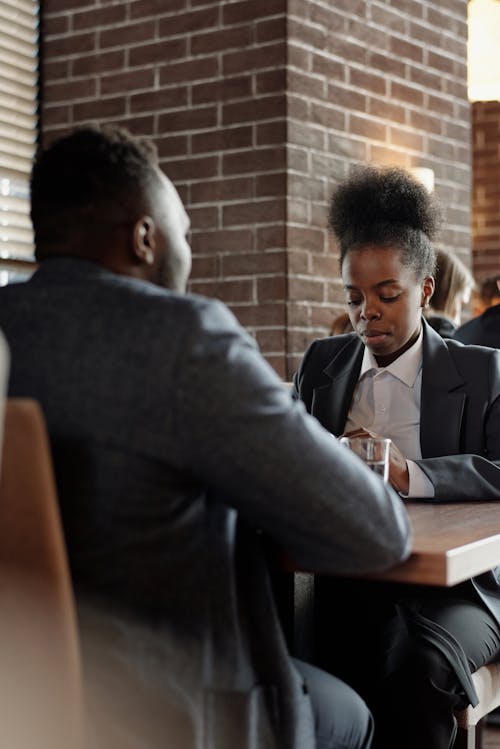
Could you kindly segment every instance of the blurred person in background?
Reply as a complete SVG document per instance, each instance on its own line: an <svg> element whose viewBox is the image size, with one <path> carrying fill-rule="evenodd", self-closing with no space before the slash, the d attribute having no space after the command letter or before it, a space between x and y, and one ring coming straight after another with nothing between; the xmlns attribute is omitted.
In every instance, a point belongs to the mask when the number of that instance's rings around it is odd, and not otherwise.
<svg viewBox="0 0 500 749"><path fill-rule="evenodd" d="M475 306L474 310L482 310L482 312L465 323L454 332L454 339L465 344L472 344L500 348L500 276L482 282L480 289L480 304Z"/></svg>
<svg viewBox="0 0 500 749"><path fill-rule="evenodd" d="M426 320L441 336L452 338L454 333L461 322L463 306L469 303L471 297L471 293L475 286L475 281L470 271L458 257L442 249L437 249L436 254L436 267L434 292L424 313Z"/></svg>

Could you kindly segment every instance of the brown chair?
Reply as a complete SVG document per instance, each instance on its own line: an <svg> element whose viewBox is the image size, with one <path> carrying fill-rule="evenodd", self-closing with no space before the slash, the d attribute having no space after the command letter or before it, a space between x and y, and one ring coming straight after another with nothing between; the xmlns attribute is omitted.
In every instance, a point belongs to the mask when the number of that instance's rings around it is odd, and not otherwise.
<svg viewBox="0 0 500 749"><path fill-rule="evenodd" d="M79 646L73 597L58 507L49 445L43 416L39 405L31 399L10 399L6 401L3 449L0 478L0 746L22 749L81 749L84 745L84 718Z"/></svg>

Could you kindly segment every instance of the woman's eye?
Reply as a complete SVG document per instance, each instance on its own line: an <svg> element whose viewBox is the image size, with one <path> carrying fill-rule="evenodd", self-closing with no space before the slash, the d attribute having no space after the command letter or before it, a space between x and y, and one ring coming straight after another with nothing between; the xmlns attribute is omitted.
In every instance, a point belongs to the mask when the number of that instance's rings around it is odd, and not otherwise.
<svg viewBox="0 0 500 749"><path fill-rule="evenodd" d="M399 297L399 295L394 296L388 297L382 296L381 295L380 300L385 303L391 303L397 301Z"/></svg>
<svg viewBox="0 0 500 749"><path fill-rule="evenodd" d="M361 300L359 299L351 299L347 300L347 305L350 306L357 306L361 304Z"/></svg>

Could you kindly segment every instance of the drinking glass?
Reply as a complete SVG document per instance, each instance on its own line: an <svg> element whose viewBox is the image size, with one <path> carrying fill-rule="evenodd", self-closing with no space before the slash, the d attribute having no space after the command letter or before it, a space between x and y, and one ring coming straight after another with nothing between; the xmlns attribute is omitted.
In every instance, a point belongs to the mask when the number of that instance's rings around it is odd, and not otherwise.
<svg viewBox="0 0 500 749"><path fill-rule="evenodd" d="M391 440L389 438L377 437L356 437L358 438L341 437L340 442L351 450L356 454L376 473L387 483L389 476L389 460Z"/></svg>

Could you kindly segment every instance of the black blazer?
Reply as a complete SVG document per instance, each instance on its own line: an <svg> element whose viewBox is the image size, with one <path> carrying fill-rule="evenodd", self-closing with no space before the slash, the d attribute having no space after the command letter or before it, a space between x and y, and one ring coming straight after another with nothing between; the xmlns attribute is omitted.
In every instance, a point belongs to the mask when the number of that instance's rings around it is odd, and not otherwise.
<svg viewBox="0 0 500 749"><path fill-rule="evenodd" d="M442 338L424 321L420 438L422 459L416 461L434 485L436 500L500 499L500 352L489 348L463 345L454 341ZM308 349L294 380L297 393L308 409L329 431L338 436L343 432L362 363L364 347L358 336L354 333L316 340Z"/></svg>
<svg viewBox="0 0 500 749"><path fill-rule="evenodd" d="M453 340L444 339L424 321L420 435L422 459L415 461L429 477L435 488L435 501L500 500L500 351L484 347L463 345ZM343 432L362 362L364 347L357 334L351 333L314 341L309 348L294 379L296 393L304 402L307 408L329 431L338 436ZM473 587L500 624L500 566L472 580Z"/></svg>

